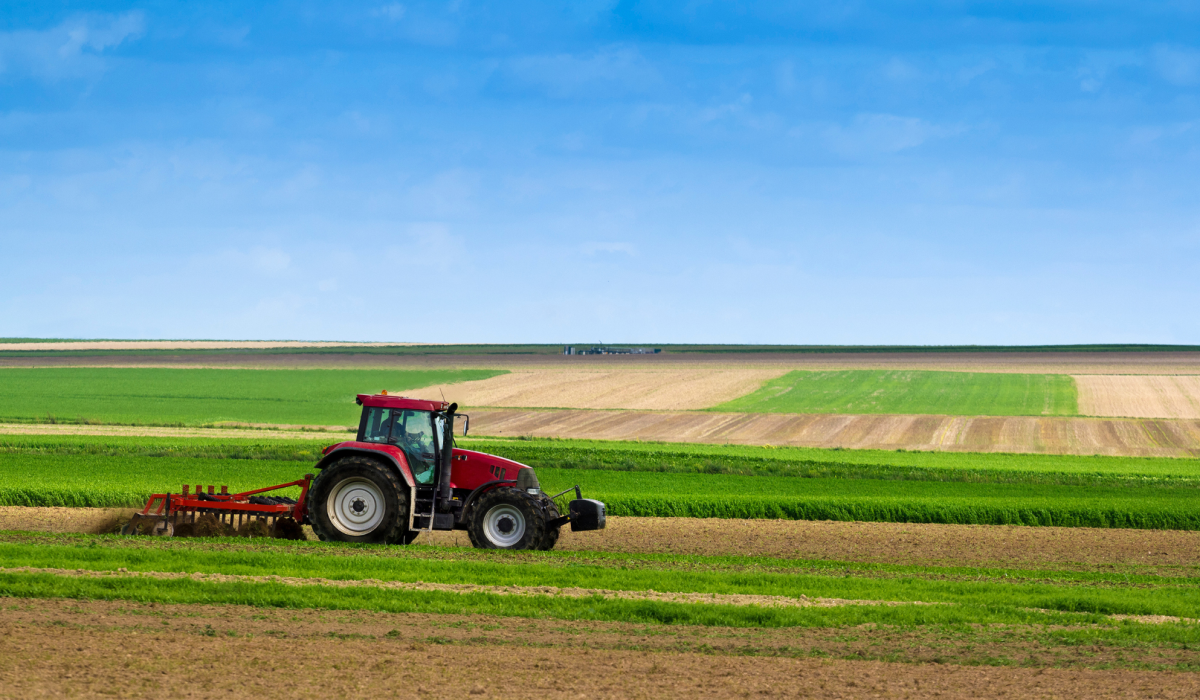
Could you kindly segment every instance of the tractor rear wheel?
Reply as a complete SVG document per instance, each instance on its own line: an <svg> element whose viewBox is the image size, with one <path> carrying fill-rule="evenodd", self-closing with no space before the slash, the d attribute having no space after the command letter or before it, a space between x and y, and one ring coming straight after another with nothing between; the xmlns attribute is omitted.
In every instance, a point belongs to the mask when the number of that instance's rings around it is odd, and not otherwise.
<svg viewBox="0 0 1200 700"><path fill-rule="evenodd" d="M408 491L393 471L378 461L365 457L351 456L342 459L327 467L314 479L308 495L309 517L315 534L323 541L394 544L404 542L408 524Z"/></svg>
<svg viewBox="0 0 1200 700"><path fill-rule="evenodd" d="M546 520L541 507L530 494L512 487L498 487L484 494L472 512L468 533L471 542L476 548L526 550L540 549L547 532Z"/></svg>

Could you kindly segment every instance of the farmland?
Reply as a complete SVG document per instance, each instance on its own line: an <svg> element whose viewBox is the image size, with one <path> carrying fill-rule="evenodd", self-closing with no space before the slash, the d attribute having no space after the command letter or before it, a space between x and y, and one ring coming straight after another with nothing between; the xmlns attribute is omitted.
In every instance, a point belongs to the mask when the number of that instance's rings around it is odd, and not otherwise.
<svg viewBox="0 0 1200 700"><path fill-rule="evenodd" d="M581 688L554 684L581 660L602 666L595 695L635 695L662 679L667 688L726 695L756 688L777 696L782 676L797 695L859 694L865 678L892 694L980 695L999 684L1097 696L1134 687L1190 693L1197 675L1200 459L1186 441L1189 422L1079 418L1071 372L948 372L887 368L797 369L778 365L651 365L526 369L517 363L468 359L450 370L432 363L434 348L377 348L371 358L410 358L398 369L231 370L143 368L0 369L0 412L10 423L0 433L0 524L38 532L0 532L0 622L9 632L0 643L0 684L30 694L61 687L65 675L129 694L155 686L163 671L187 678L193 664L214 664L305 696L294 683L296 654L319 660L302 674L349 693L363 679L395 685L420 680L426 692L466 692L423 670L433 663L491 669L466 688L486 696L490 683L518 668L538 695ZM422 536L409 548L243 539L133 538L70 531L110 532L117 511L84 508L141 506L148 494L199 483L250 489L309 473L323 446L343 439L357 419L354 392L439 393L474 406L471 434L458 445L533 465L548 492L577 484L610 507L607 531L565 534L551 553L471 550L461 531ZM804 446L821 430L836 430L845 444L911 440L923 451ZM296 348L287 357L358 362L360 348ZM612 437L649 436L653 425L674 425L659 441L552 438L575 431ZM798 404L797 375L828 375ZM208 678L211 687L240 698L238 686ZM505 404L581 407L559 410L498 408ZM994 452L1010 444L1035 453ZM726 688L714 668L739 681ZM53 649L62 662L40 660Z"/></svg>
<svg viewBox="0 0 1200 700"><path fill-rule="evenodd" d="M1077 400L1073 379L1063 375L906 371L848 370L833 372L793 372L768 382L758 391L722 404L715 409L723 411L785 413L995 415L1073 415L1077 413Z"/></svg>
<svg viewBox="0 0 1200 700"><path fill-rule="evenodd" d="M357 425L358 411L353 398L359 393L397 392L434 384L483 379L501 373L487 370L294 370L276 371L142 368L134 369L92 368L44 369L5 369L0 372L0 420L117 423L155 425L198 425L222 422L322 425Z"/></svg>
<svg viewBox="0 0 1200 700"><path fill-rule="evenodd" d="M1200 514L1193 506L1200 489L1200 461L1194 460L901 453L735 447L619 444L549 440L493 442L472 440L463 444L535 465L545 488L555 492L581 482L592 496L605 501L613 515L827 520L1200 529ZM0 441L0 505L96 507L137 506L149 495L187 483L224 484L235 490L294 480L318 458L314 442L263 441L221 442L183 439L89 438L70 436L12 436Z"/></svg>

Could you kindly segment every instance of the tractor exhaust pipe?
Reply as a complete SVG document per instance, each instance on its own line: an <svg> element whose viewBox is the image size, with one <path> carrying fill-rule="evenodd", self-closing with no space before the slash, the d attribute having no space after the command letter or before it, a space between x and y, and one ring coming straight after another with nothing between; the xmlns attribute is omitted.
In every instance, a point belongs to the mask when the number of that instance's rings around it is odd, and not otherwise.
<svg viewBox="0 0 1200 700"><path fill-rule="evenodd" d="M440 457L440 477L436 496L437 510L441 512L447 512L451 510L451 498L450 486L453 455L453 431L454 415L458 407L457 403L451 403L446 413L446 420L444 432L442 439L442 453Z"/></svg>

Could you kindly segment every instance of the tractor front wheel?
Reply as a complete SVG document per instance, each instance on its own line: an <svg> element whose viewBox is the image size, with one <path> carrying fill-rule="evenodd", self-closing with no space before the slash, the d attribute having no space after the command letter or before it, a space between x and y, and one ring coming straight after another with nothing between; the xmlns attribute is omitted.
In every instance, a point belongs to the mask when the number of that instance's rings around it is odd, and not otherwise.
<svg viewBox="0 0 1200 700"><path fill-rule="evenodd" d="M497 549L528 550L540 549L547 535L547 523L541 507L530 494L511 487L498 487L484 494L472 512L468 533L471 542L476 548Z"/></svg>
<svg viewBox="0 0 1200 700"><path fill-rule="evenodd" d="M408 505L407 491L392 470L379 462L365 457L352 456L344 458L327 467L314 479L309 494L309 517L315 534L323 541L393 544L404 542L408 524Z"/></svg>

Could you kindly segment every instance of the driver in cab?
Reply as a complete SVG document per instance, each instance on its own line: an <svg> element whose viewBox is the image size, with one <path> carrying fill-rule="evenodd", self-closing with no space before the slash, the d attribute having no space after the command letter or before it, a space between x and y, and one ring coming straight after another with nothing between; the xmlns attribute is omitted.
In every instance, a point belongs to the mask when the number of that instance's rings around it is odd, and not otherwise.
<svg viewBox="0 0 1200 700"><path fill-rule="evenodd" d="M422 484L429 484L433 482L435 462L435 451L431 425L428 413L417 411L404 410L395 412L391 431L392 441L404 451L416 482Z"/></svg>

